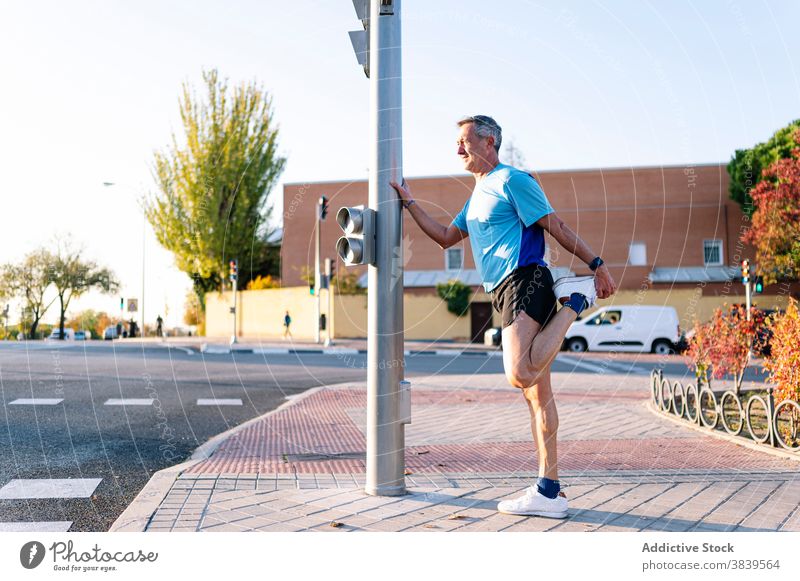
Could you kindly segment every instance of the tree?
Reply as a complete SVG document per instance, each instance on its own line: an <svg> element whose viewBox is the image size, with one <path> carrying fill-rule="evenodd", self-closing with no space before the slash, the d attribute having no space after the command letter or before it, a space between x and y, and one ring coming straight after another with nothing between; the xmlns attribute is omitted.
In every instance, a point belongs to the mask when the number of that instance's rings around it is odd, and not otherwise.
<svg viewBox="0 0 800 581"><path fill-rule="evenodd" d="M786 399L793 399L800 402L800 350L798 346L800 342L800 314L797 301L791 298L784 314L776 313L770 317L769 326L772 333L770 354L765 357L764 369L768 374L767 381L776 385L775 394L777 404Z"/></svg>
<svg viewBox="0 0 800 581"><path fill-rule="evenodd" d="M91 331L93 339L102 339L106 328L115 324L111 317L105 312L98 312L92 309L86 309L72 316L66 325L77 330L86 330Z"/></svg>
<svg viewBox="0 0 800 581"><path fill-rule="evenodd" d="M769 284L784 279L800 279L800 128L794 134L794 147L789 158L779 160L769 165L763 172L764 180L759 183L751 193L755 210L752 216L752 227L740 238L745 242L752 243L756 249L756 258L760 274L764 277L764 283Z"/></svg>
<svg viewBox="0 0 800 581"><path fill-rule="evenodd" d="M103 292L114 292L118 289L119 284L114 275L109 269L100 267L93 261L83 259L83 249L74 247L69 239L61 239L56 241L57 249L53 256L49 272L50 279L54 286L60 305L59 325L60 339L64 339L65 318L67 309L72 298L77 297L93 289Z"/></svg>
<svg viewBox="0 0 800 581"><path fill-rule="evenodd" d="M437 283L436 290L439 297L446 301L448 311L459 317L466 315L469 309L470 301L472 290L470 287L459 280L451 280L446 283Z"/></svg>
<svg viewBox="0 0 800 581"><path fill-rule="evenodd" d="M185 324L192 326L197 326L203 324L203 310L199 298L195 292L189 291L186 296L183 319Z"/></svg>
<svg viewBox="0 0 800 581"><path fill-rule="evenodd" d="M729 188L729 197L739 203L746 215L750 216L754 209L751 194L752 189L756 187L763 178L762 170L778 160L790 157L792 151L796 146L793 136L800 127L800 120L795 120L779 130L766 142L757 144L749 149L737 150L727 166L727 170L730 177Z"/></svg>
<svg viewBox="0 0 800 581"><path fill-rule="evenodd" d="M26 335L33 339L36 335L37 329L42 318L55 300L55 296L48 300L45 295L50 285L50 268L53 262L53 255L45 249L41 248L30 253L18 264L4 264L0 272L0 295L21 299L23 303L23 309L30 321L29 331Z"/></svg>
<svg viewBox="0 0 800 581"><path fill-rule="evenodd" d="M271 236L269 195L287 161L277 153L278 128L273 116L270 95L254 83L240 85L229 92L227 81L219 79L217 70L203 72L205 96L201 101L188 84L184 84L179 104L184 134L180 140L173 132L171 145L154 155L153 173L158 191L144 201L146 215L160 243L174 254L177 266L192 278L195 292L203 305L205 292L220 289L226 276L227 261L238 259L239 279L243 284L259 275L278 275L279 257L276 245L269 242Z"/></svg>
<svg viewBox="0 0 800 581"><path fill-rule="evenodd" d="M504 149L503 163L523 170L526 163L524 155L516 145L515 141L509 138Z"/></svg>

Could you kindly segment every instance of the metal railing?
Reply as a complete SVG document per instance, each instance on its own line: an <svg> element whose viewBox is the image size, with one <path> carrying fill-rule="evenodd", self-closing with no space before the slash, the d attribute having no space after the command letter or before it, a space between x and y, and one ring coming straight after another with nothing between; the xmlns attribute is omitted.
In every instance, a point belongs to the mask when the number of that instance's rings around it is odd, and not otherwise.
<svg viewBox="0 0 800 581"><path fill-rule="evenodd" d="M672 382L664 377L661 370L653 370L650 375L651 401L660 412L712 431L723 430L730 435L750 439L755 443L787 450L796 453L800 453L800 441L798 430L800 423L800 403L789 398L775 405L772 386L753 393L752 390L738 394L734 391L714 392L706 385L690 383L685 386L678 380Z"/></svg>

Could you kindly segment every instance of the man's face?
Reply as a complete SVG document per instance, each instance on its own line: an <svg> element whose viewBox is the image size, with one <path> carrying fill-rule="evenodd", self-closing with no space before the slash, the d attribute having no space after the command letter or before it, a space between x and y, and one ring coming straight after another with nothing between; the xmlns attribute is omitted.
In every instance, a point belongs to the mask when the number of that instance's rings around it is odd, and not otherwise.
<svg viewBox="0 0 800 581"><path fill-rule="evenodd" d="M492 138L485 137L481 137L475 133L474 123L467 123L461 126L457 140L458 150L458 154L464 164L464 169L470 172L479 171L485 168L491 158L491 154L494 150Z"/></svg>

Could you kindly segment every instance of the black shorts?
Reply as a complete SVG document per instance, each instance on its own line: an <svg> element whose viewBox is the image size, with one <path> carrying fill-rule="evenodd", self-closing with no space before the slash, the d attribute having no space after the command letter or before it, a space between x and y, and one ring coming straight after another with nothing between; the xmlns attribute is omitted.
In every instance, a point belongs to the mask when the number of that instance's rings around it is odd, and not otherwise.
<svg viewBox="0 0 800 581"><path fill-rule="evenodd" d="M557 311L557 300L553 290L554 283L549 268L534 264L519 268L506 277L492 292L492 304L495 310L502 315L502 323L503 329L511 324L519 312L523 311L540 324L544 326Z"/></svg>

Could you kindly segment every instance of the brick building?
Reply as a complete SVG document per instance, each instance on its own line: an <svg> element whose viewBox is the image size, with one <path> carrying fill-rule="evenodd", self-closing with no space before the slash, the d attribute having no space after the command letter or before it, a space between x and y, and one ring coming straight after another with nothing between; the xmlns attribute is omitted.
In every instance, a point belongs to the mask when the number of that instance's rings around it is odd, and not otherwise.
<svg viewBox="0 0 800 581"><path fill-rule="evenodd" d="M690 327L695 319L707 320L717 306L744 302L744 287L738 280L740 259L754 257L753 249L739 242L741 233L749 226L749 220L728 196L728 176L723 163L691 166L611 168L538 172L536 176L558 215L570 225L605 261L619 286L619 292L602 304L650 304L675 306L683 328ZM322 257L336 258L335 245L340 233L334 214L341 207L368 203L368 181L291 184L284 185L284 221L281 274L283 287L304 285L303 270L313 268L315 208L321 195L329 198L330 214L321 229ZM480 284L467 237L462 243L444 251L425 236L407 212L404 216L405 295L435 296L435 284L457 278L475 288L465 333L473 340L480 340L483 330L500 322ZM450 223L470 195L475 181L468 175L406 178L419 204L440 223ZM568 274L589 274L588 267L547 236L547 260L556 278ZM765 308L784 308L788 294L798 290L797 284L769 287L754 303ZM366 286L366 267L353 267L362 286ZM420 336L436 335L430 329Z"/></svg>
<svg viewBox="0 0 800 581"><path fill-rule="evenodd" d="M663 289L702 284L704 294L743 294L742 285L732 285L740 258L752 258L752 250L739 242L740 233L749 223L737 204L728 198L728 175L722 163L694 166L642 167L538 172L537 178L557 212L606 262L622 290ZM321 194L328 197L332 214L340 207L367 203L368 183L360 181L284 185L284 239L282 249L282 281L285 286L302 285L302 267L314 265L314 209ZM436 283L456 278L476 287L480 284L467 240L445 251L424 235L410 216L405 213L404 228L406 269L405 284L409 292L430 292ZM442 223L449 223L462 207L472 190L473 178L467 175L408 178L413 194L427 212ZM547 261L558 273L589 273L587 267L549 238ZM335 257L334 247L340 232L332 215L321 226L322 257Z"/></svg>

